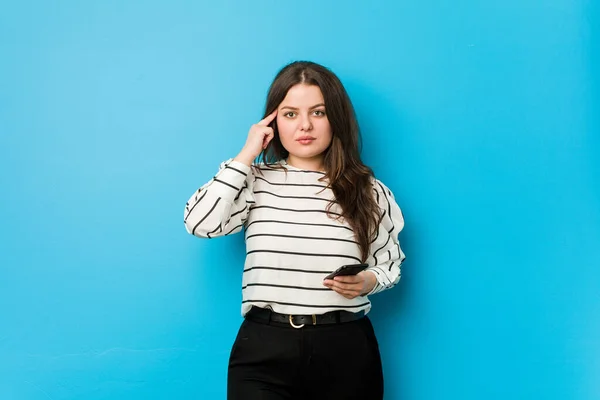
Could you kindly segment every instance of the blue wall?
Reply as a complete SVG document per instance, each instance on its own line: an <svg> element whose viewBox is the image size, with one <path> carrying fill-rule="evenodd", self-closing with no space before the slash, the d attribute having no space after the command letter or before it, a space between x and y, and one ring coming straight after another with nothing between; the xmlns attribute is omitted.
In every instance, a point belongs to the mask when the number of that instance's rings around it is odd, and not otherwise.
<svg viewBox="0 0 600 400"><path fill-rule="evenodd" d="M375 5L350 6L348 2L171 2L151 1L56 2L26 1L3 4L0 20L0 399L224 399L227 357L239 323L241 273L244 253L242 236L203 241L187 235L182 222L184 205L189 195L212 176L221 161L238 154L250 125L260 119L267 88L276 71L288 61L307 58L330 66L344 81L355 103L364 134L364 158L395 193L407 220L401 240L408 258L399 287L374 297L372 317L382 345L388 399L550 399L590 400L600 397L600 7L589 0L426 1L382 1Z"/></svg>

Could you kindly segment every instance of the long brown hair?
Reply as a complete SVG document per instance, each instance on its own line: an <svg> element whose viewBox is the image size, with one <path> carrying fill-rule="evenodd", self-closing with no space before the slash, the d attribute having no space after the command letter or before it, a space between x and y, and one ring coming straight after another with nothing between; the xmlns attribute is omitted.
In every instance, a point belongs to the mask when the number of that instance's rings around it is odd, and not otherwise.
<svg viewBox="0 0 600 400"><path fill-rule="evenodd" d="M362 262L366 262L369 256L370 245L378 229L380 211L374 196L372 183L373 171L361 161L360 154L361 137L359 127L351 101L344 87L338 77L328 69L316 63L305 61L298 61L287 65L279 71L269 89L265 110L265 117L271 113L281 104L290 88L299 83L318 86L323 94L326 112L332 131L332 141L324 155L324 164L326 175L323 179L327 179L336 199L327 206L328 212L337 201L342 210L342 216L353 230L361 253ZM273 164L288 157L289 153L282 145L276 123L273 120L274 137L259 158L266 164Z"/></svg>

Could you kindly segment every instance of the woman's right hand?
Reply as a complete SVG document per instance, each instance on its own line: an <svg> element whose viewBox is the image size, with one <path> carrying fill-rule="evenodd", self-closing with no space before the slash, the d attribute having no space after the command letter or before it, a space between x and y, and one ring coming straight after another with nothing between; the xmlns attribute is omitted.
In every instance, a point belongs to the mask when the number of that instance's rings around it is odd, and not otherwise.
<svg viewBox="0 0 600 400"><path fill-rule="evenodd" d="M268 125L273 121L277 115L277 110L275 110L261 121L251 127L249 131L246 143L241 152L235 158L235 160L250 166L255 159L274 137L274 130Z"/></svg>

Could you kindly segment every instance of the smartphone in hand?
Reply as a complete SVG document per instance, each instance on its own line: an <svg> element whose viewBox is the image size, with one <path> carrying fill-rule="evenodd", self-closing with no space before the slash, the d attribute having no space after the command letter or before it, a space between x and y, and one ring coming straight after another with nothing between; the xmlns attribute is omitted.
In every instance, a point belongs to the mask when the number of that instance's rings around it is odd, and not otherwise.
<svg viewBox="0 0 600 400"><path fill-rule="evenodd" d="M344 276L355 275L364 270L368 267L368 264L358 264L344 265L339 268L335 271L326 276L324 279L332 279L337 276Z"/></svg>

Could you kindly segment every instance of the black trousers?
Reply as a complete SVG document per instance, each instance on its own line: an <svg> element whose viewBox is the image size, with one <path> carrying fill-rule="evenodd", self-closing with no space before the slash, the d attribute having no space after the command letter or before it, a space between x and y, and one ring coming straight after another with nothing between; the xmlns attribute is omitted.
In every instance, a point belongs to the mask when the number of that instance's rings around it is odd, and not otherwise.
<svg viewBox="0 0 600 400"><path fill-rule="evenodd" d="M246 318L241 326L231 351L228 372L228 399L233 400L326 399L331 400L342 399L347 400L356 399L383 400L383 378L381 360L377 340L370 320L366 316L358 320L344 323L312 326L307 325L300 329L296 329L287 324L275 322L254 321Z"/></svg>

